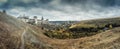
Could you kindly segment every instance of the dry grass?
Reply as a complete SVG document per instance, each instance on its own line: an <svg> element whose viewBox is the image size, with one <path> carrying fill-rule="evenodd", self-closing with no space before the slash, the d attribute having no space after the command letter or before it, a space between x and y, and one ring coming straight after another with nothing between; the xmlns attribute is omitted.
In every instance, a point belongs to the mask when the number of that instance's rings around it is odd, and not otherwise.
<svg viewBox="0 0 120 49"><path fill-rule="evenodd" d="M26 25L29 26L27 30L26 29L25 42L25 49L120 49L120 28L116 28L109 30L105 32L100 33L93 36L80 38L76 39L52 39L48 37L43 34L44 31L34 26L29 25L25 24L24 23L19 21L14 18L10 17L6 17L6 18L2 16L2 19L1 17L1 13L0 15L0 49L20 49L20 48L22 44L21 45L22 40L21 42L21 36L24 30ZM12 20L10 21L6 20L8 19Z"/></svg>

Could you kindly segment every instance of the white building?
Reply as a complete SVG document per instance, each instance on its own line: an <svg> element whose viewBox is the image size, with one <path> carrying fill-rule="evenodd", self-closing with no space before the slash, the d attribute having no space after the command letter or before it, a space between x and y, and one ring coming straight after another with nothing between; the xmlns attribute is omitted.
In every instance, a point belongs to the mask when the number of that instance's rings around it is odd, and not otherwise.
<svg viewBox="0 0 120 49"><path fill-rule="evenodd" d="M21 15L18 17L16 17L24 22L28 22L29 21L29 17L24 15L22 17Z"/></svg>
<svg viewBox="0 0 120 49"><path fill-rule="evenodd" d="M24 22L31 24L41 25L42 24L48 24L49 22L49 20L47 18L45 21L43 17L40 19L37 18L37 16L34 16L34 17L30 19L29 17L24 15L25 16L21 16L17 18L21 20Z"/></svg>

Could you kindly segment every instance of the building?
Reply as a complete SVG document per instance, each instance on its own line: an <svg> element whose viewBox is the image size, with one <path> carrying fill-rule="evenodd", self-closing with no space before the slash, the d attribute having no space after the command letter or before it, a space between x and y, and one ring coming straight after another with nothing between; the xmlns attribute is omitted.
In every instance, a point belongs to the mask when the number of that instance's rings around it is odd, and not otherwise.
<svg viewBox="0 0 120 49"><path fill-rule="evenodd" d="M18 17L16 17L24 22L28 22L29 20L29 16L24 16L26 15L21 16L21 15Z"/></svg>
<svg viewBox="0 0 120 49"><path fill-rule="evenodd" d="M22 15L24 16L19 16L18 19L22 20L24 22L31 24L40 25L44 24L48 24L49 22L49 20L48 19L44 20L43 16L40 20L37 16L32 17L34 18L29 18L28 16Z"/></svg>

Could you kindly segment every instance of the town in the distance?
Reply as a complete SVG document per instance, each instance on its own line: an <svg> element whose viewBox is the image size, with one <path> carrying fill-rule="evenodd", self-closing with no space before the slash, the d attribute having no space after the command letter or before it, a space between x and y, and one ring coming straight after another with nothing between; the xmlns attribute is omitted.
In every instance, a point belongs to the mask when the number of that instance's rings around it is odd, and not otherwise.
<svg viewBox="0 0 120 49"><path fill-rule="evenodd" d="M17 18L23 21L24 22L34 25L40 25L45 24L58 25L64 25L62 24L67 25L68 25L74 22L78 22L76 21L49 21L49 19L45 19L43 15L41 18L38 16L30 16L33 18L31 18L28 16L24 14L17 17Z"/></svg>

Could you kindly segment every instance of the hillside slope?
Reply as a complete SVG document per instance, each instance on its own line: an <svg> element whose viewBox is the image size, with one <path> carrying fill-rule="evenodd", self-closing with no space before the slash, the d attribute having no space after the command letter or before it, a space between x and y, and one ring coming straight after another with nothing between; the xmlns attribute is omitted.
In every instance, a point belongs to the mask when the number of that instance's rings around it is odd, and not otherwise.
<svg viewBox="0 0 120 49"><path fill-rule="evenodd" d="M27 24L13 17L3 13L0 13L0 49L120 49L120 28L118 27L104 32L97 34L93 36L80 38L76 39L63 39L65 40L59 39L52 39L48 37L43 34L44 30L39 29L38 27Z"/></svg>
<svg viewBox="0 0 120 49"><path fill-rule="evenodd" d="M38 30L37 31L36 27L32 26L21 21L16 19L16 18L13 17L4 13L0 13L0 49L31 49L39 47L38 49L41 48L42 49L43 47L46 48L46 47L49 48L44 44L43 44L42 40L40 40L36 39L36 33ZM42 33L41 35L42 30L41 32L40 30L38 34L40 34L41 37ZM43 35L42 37L44 37ZM39 38L38 36L37 38ZM35 46L33 46L34 44ZM38 46L36 46L37 44Z"/></svg>

